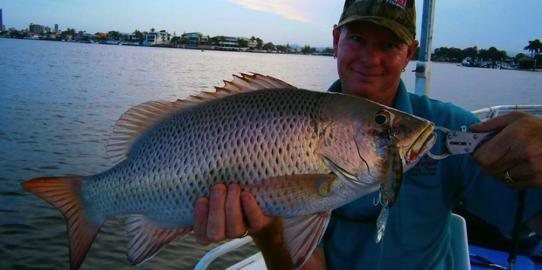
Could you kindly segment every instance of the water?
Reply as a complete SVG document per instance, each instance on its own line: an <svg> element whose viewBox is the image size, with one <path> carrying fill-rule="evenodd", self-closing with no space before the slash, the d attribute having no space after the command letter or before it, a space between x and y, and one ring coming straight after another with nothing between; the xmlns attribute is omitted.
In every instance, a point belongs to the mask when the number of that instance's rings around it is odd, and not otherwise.
<svg viewBox="0 0 542 270"><path fill-rule="evenodd" d="M251 71L275 76L299 87L318 90L325 89L336 79L335 60L331 57L244 53L116 46L21 40L0 39L0 269L64 269L68 267L68 250L64 220L57 210L21 189L20 184L23 180L41 176L74 174L81 175L93 174L109 168L104 148L115 121L122 113L132 106L148 100L175 100L221 84L223 79L232 79L231 74ZM431 96L460 105L469 110L499 104L542 104L542 73L521 71L479 69L459 67L453 64L433 63ZM126 259L127 241L124 230L123 218L116 218L106 222L83 264L82 269L131 269ZM141 265L138 269L191 269L202 255L212 247L197 246L191 236L167 245L155 258ZM249 246L214 264L212 268L219 269L238 259L254 252L254 246ZM414 74L406 71L403 78L410 89L414 89ZM414 70L413 62L406 69Z"/></svg>

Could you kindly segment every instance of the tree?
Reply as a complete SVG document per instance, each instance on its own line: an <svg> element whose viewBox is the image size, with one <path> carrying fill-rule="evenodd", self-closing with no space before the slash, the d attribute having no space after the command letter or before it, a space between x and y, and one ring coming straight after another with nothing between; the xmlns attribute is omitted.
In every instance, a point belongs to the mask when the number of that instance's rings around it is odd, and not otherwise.
<svg viewBox="0 0 542 270"><path fill-rule="evenodd" d="M289 49L287 45L277 45L275 46L277 51L283 53L288 53L289 51Z"/></svg>
<svg viewBox="0 0 542 270"><path fill-rule="evenodd" d="M321 53L324 55L328 55L330 56L334 55L334 49L329 47L328 47L324 49L323 49Z"/></svg>
<svg viewBox="0 0 542 270"><path fill-rule="evenodd" d="M143 33L136 29L132 34L132 37L133 35L134 39L139 40L143 40L144 38L144 37Z"/></svg>
<svg viewBox="0 0 542 270"><path fill-rule="evenodd" d="M301 52L304 54L313 54L316 50L316 49L309 46L310 45L306 45L302 48Z"/></svg>
<svg viewBox="0 0 542 270"><path fill-rule="evenodd" d="M76 32L75 29L71 28L67 28L67 30L66 30L62 33L66 33L68 35L75 35Z"/></svg>
<svg viewBox="0 0 542 270"><path fill-rule="evenodd" d="M276 49L274 44L270 42L266 43L265 46L264 44L262 48L267 51L275 51Z"/></svg>
<svg viewBox="0 0 542 270"><path fill-rule="evenodd" d="M542 49L542 42L538 39L530 41L529 40L529 45L525 47L524 46L524 50L528 50L531 55L532 58L534 58L539 55Z"/></svg>
<svg viewBox="0 0 542 270"><path fill-rule="evenodd" d="M96 32L93 39L98 41L101 42L105 41L107 38L107 33L100 32Z"/></svg>
<svg viewBox="0 0 542 270"><path fill-rule="evenodd" d="M496 47L491 47L487 50L488 58L494 63L492 64L496 64L496 61L500 61L504 60L504 58L508 57L506 56L506 52L498 50Z"/></svg>
<svg viewBox="0 0 542 270"><path fill-rule="evenodd" d="M488 60L490 59L488 50L486 49L480 49L478 54L481 59L484 60Z"/></svg>
<svg viewBox="0 0 542 270"><path fill-rule="evenodd" d="M62 39L67 40L72 40L72 39L75 35L76 32L75 29L71 28L67 28L66 30L61 33Z"/></svg>
<svg viewBox="0 0 542 270"><path fill-rule="evenodd" d="M518 53L514 58L515 60L519 60L520 59L528 57L526 55L522 53Z"/></svg>
<svg viewBox="0 0 542 270"><path fill-rule="evenodd" d="M119 40L121 36L120 32L116 31L109 31L107 34L107 38L110 40Z"/></svg>
<svg viewBox="0 0 542 270"><path fill-rule="evenodd" d="M244 48L248 47L249 40L248 42L248 40L243 38L239 38L238 41L239 47Z"/></svg>
<svg viewBox="0 0 542 270"><path fill-rule="evenodd" d="M465 57L469 57L474 60L478 55L478 51L477 46L473 46L475 47L470 47L463 50L463 56Z"/></svg>
<svg viewBox="0 0 542 270"><path fill-rule="evenodd" d="M442 47L435 49L435 51L431 58L437 61L454 62L460 62L464 57L463 50L462 50L458 48L450 47L451 48L445 47Z"/></svg>
<svg viewBox="0 0 542 270"><path fill-rule="evenodd" d="M534 60L533 69L537 67L537 61L542 50L542 42L538 39L534 39L536 40L529 41L529 45L525 47L524 48L524 49L529 51L531 55L531 56Z"/></svg>

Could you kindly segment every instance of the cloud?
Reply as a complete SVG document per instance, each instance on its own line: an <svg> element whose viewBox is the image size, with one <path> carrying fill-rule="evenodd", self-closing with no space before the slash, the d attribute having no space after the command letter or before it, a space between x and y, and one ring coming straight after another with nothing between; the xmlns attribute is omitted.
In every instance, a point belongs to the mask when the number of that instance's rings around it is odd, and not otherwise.
<svg viewBox="0 0 542 270"><path fill-rule="evenodd" d="M229 0L231 3L239 5L245 8L263 12L269 12L286 18L292 20L303 22L311 22L310 16L306 15L307 7L311 6L311 1L305 0L275 0L271 1L263 0Z"/></svg>

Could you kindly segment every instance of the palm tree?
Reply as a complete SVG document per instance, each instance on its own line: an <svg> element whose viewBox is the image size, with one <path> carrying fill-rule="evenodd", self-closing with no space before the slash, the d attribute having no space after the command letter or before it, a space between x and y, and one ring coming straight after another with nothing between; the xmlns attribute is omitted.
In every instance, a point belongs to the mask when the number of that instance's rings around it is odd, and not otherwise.
<svg viewBox="0 0 542 270"><path fill-rule="evenodd" d="M136 29L132 34L135 39L138 40L143 40L144 38L144 37L143 33Z"/></svg>
<svg viewBox="0 0 542 270"><path fill-rule="evenodd" d="M533 68L536 68L537 66L537 60L542 50L542 42L538 39L534 39L536 40L529 41L529 45L524 48L524 50L528 50L530 53L532 58L534 58L534 64Z"/></svg>

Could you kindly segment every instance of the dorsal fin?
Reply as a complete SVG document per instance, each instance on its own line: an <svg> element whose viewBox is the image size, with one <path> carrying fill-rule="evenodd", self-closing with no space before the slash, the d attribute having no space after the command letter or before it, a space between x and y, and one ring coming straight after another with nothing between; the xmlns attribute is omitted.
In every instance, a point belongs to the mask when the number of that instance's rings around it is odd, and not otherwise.
<svg viewBox="0 0 542 270"><path fill-rule="evenodd" d="M241 76L233 75L234 79L231 81L224 81L225 85L219 88L217 87L215 88L217 91L222 90L238 92L242 92L258 90L264 89L283 88L290 88L294 89L297 88L283 81L273 77L257 73L249 74L241 73Z"/></svg>
<svg viewBox="0 0 542 270"><path fill-rule="evenodd" d="M220 87L215 87L215 92L201 92L197 95L190 96L187 101L199 103L226 96L242 92L247 92L266 89L288 88L295 89L297 88L279 79L269 76L256 73L249 74L241 73L241 76L233 74L233 81L228 81L224 80L224 86Z"/></svg>
<svg viewBox="0 0 542 270"><path fill-rule="evenodd" d="M156 123L161 119L172 112L185 106L191 102L180 100L172 102L166 101L150 101L134 106L124 113L121 116L116 122L113 132L109 139L106 149L109 158L110 158L117 162L125 158L129 150L137 138L142 134L150 127Z"/></svg>
<svg viewBox="0 0 542 270"><path fill-rule="evenodd" d="M215 87L215 92L209 92L203 91L196 95L192 95L186 99L179 99L173 102L165 101L151 101L140 104L133 107L123 114L117 121L112 134L106 147L107 154L115 163L125 159L134 142L146 131L155 124L162 119L173 112L195 105L242 92L246 92L267 89L287 88L296 89L296 87L276 78L256 73L249 74L241 73L241 75L233 75L233 81L224 81L224 86L220 87Z"/></svg>

